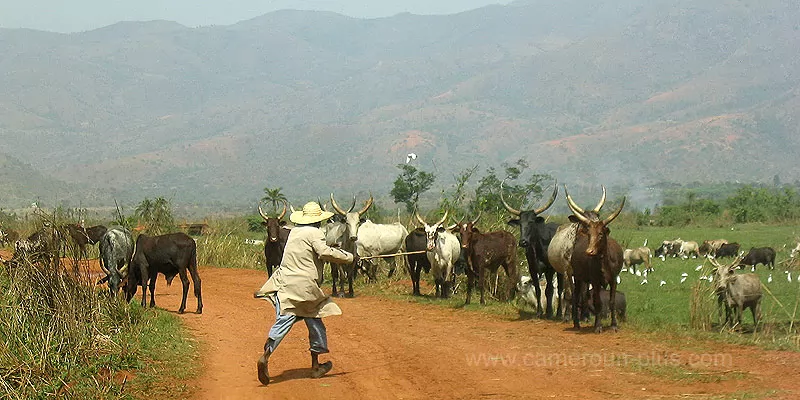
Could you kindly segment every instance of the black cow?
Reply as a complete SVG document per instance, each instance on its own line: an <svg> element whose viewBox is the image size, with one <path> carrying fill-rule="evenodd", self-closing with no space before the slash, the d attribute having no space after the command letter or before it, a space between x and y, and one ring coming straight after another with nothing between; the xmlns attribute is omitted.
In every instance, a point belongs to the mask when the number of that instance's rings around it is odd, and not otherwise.
<svg viewBox="0 0 800 400"><path fill-rule="evenodd" d="M583 304L583 295L588 284L592 284L593 305L595 310L602 310L601 289L610 286L609 302L612 319L610 328L616 332L617 328L616 299L617 279L623 264L623 249L610 235L609 225L621 212L625 203L624 196L618 209L604 220L600 220L596 213L588 213L579 207L566 192L567 201L572 213L569 220L578 224L571 260L573 271L574 286L572 302L572 313L574 328L580 330L580 314L579 309ZM595 313L594 331L600 334L602 330L601 319L601 313Z"/></svg>
<svg viewBox="0 0 800 400"><path fill-rule="evenodd" d="M733 242L735 243L730 243L722 244L715 254L715 258L719 258L734 257L739 253L740 249L740 244Z"/></svg>
<svg viewBox="0 0 800 400"><path fill-rule="evenodd" d="M563 292L563 274L557 274L550 264L547 255L547 248L558 227L555 223L546 224L540 214L547 210L554 202L558 192L557 183L554 184L554 189L551 197L545 205L537 209L529 210L518 210L508 205L503 196L503 184L501 181L501 200L508 212L517 217L508 221L509 225L519 226L520 230L519 246L525 249L529 272L532 281L538 283L540 273L544 273L546 280L546 287L545 291L546 303L545 316L550 319L553 313L552 300L554 289L553 278L555 274L558 283L559 299ZM543 309L540 303L541 295L540 284L533 285L536 294L537 304L537 314L541 317ZM558 308L557 317L561 317L561 307Z"/></svg>
<svg viewBox="0 0 800 400"><path fill-rule="evenodd" d="M760 248L751 248L750 250L740 263L739 266L749 266L754 269L757 264L762 264L771 268L769 269L774 269L774 267L776 252L772 247L762 247Z"/></svg>
<svg viewBox="0 0 800 400"><path fill-rule="evenodd" d="M183 313L185 309L189 286L188 270L191 275L194 286L194 293L197 298L197 313L201 314L203 309L201 290L201 280L197 270L196 251L196 243L191 237L181 232L157 236L140 235L135 242L134 251L129 268L130 272L125 288L127 302L136 294L137 286L141 285L143 291L141 305L145 307L147 287L149 282L151 299L150 307L155 307L154 293L157 274L162 273L169 284L176 275L180 276L183 288L181 305L178 312Z"/></svg>
<svg viewBox="0 0 800 400"><path fill-rule="evenodd" d="M263 220L262 225L266 226L267 232L264 250L265 260L268 276L272 276L273 269L279 267L281 262L285 246L291 229L283 228L287 223L281 219L286 215L287 208L287 204L284 200L283 210L278 217L268 217L263 211L259 203L258 210Z"/></svg>
<svg viewBox="0 0 800 400"><path fill-rule="evenodd" d="M477 278L480 292L480 304L485 305L484 290L486 269L494 274L501 265L505 269L507 280L508 300L514 299L516 284L519 280L516 261L516 240L511 233L504 231L496 231L485 233L480 232L474 225L480 217L480 214L474 221L459 224L458 227L461 238L461 247L467 251L469 263L467 270L468 281L465 305L470 303L472 289Z"/></svg>
<svg viewBox="0 0 800 400"><path fill-rule="evenodd" d="M427 257L426 253L420 253L418 254L410 254L406 255L409 273L412 281L412 291L413 295L420 296L421 294L419 285L421 272L430 273L431 265ZM427 239L425 231L421 228L417 228L409 233L405 239L405 247L407 252L423 251L427 251Z"/></svg>

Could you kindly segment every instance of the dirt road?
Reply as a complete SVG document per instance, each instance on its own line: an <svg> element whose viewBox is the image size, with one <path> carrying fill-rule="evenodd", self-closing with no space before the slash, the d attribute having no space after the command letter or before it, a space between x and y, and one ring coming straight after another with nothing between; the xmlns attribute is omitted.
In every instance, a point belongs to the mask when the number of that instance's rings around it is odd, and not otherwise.
<svg viewBox="0 0 800 400"><path fill-rule="evenodd" d="M707 398L726 393L735 399L746 393L786 399L800 397L800 384L795 378L800 372L800 354L729 345L715 345L711 353L699 353L656 342L644 342L623 328L619 333L587 334L564 330L568 325L544 320L509 321L492 315L372 297L337 300L345 315L326 319L332 353L324 357L334 362L332 374L316 381L309 378L308 334L304 324L297 325L270 360L272 383L266 387L259 384L255 369L269 327L275 319L270 303L252 298L252 293L267 279L264 273L248 270L202 268L204 315L186 314L181 318L197 338L205 343L203 356L204 372L196 383L195 399L444 399L477 398L491 399L570 398L582 399L635 398ZM160 279L156 299L159 307L176 311L180 300L180 283L168 288ZM194 300L190 297L188 310L194 310Z"/></svg>

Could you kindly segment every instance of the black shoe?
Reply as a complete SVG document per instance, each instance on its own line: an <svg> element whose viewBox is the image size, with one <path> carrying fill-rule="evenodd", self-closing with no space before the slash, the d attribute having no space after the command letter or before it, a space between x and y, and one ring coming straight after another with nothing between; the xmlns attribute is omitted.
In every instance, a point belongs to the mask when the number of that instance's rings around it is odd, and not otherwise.
<svg viewBox="0 0 800 400"><path fill-rule="evenodd" d="M270 381L268 369L268 362L271 352L268 350L266 350L259 359L257 363L258 371L258 378L260 382L264 385L268 385Z"/></svg>
<svg viewBox="0 0 800 400"><path fill-rule="evenodd" d="M332 368L332 363L331 361L327 361L327 362L320 364L316 368L312 368L311 377L315 379L320 378L329 372Z"/></svg>

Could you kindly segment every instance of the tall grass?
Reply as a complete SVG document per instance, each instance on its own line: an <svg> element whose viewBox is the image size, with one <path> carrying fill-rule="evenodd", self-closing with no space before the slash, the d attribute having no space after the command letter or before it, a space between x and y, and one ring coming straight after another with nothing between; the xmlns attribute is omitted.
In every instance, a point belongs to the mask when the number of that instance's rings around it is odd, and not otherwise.
<svg viewBox="0 0 800 400"><path fill-rule="evenodd" d="M195 351L188 346L178 318L127 304L121 297L111 298L106 288L96 288L85 271L67 270L58 257L52 256L54 262L36 263L24 258L0 269L0 398L29 399L50 397L89 398L129 398L152 392L157 385L139 386L138 381L158 382L157 375L166 379L173 375L168 368L184 368L161 362L155 368L139 371L141 367L163 355L189 365ZM135 375L133 389L130 384L125 389L127 372ZM160 342L160 346L152 346L153 341Z"/></svg>
<svg viewBox="0 0 800 400"><path fill-rule="evenodd" d="M255 234L248 232L248 226L245 219L231 219L208 222L212 233L196 238L198 251L198 264L226 268L265 269L264 245L254 245L245 243L246 239L256 238L263 240L265 235L256 236Z"/></svg>

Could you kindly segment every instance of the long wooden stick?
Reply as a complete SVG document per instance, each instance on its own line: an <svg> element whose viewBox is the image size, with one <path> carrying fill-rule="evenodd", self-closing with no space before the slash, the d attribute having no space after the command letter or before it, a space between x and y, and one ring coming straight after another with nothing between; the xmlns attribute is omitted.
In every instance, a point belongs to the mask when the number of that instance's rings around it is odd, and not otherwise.
<svg viewBox="0 0 800 400"><path fill-rule="evenodd" d="M360 258L361 260L377 258L383 258L399 256L405 255L416 254L422 254L427 252L425 251L414 251L412 252L404 252L392 254L371 256L361 257Z"/></svg>

